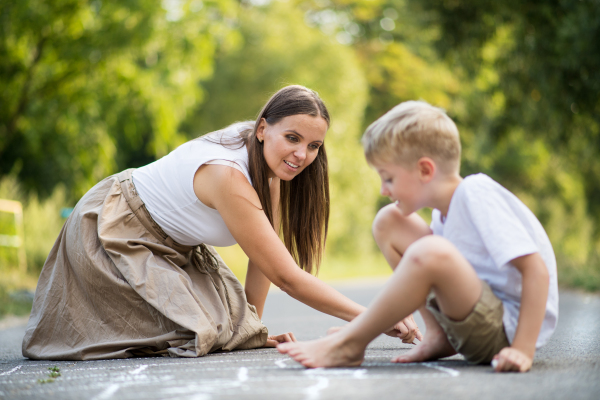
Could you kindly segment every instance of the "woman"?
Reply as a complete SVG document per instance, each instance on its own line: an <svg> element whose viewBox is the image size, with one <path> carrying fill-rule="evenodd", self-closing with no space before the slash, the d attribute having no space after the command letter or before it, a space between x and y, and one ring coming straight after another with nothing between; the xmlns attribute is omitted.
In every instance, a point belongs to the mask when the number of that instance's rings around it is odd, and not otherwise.
<svg viewBox="0 0 600 400"><path fill-rule="evenodd" d="M267 103L254 123L240 123L186 143L158 161L136 170L127 170L101 181L81 199L63 228L42 270L31 315L23 343L23 355L34 359L81 360L166 354L173 356L196 357L215 351L275 346L278 342L295 340L292 334L269 336L260 320L270 282L300 301L318 310L349 321L365 310L310 274L311 267L319 264L326 235L329 210L327 159L323 144L329 125L329 112L316 93L301 86L289 86L278 91ZM227 246L238 242L249 258L245 291L211 246ZM394 333L411 342L417 333L413 320L405 320Z"/></svg>

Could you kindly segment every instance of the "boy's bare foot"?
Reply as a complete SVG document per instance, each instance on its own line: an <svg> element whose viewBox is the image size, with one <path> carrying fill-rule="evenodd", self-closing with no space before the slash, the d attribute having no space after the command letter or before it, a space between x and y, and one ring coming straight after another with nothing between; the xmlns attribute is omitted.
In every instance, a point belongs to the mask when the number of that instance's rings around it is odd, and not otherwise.
<svg viewBox="0 0 600 400"><path fill-rule="evenodd" d="M456 352L449 342L443 330L430 329L428 328L422 342L408 352L392 359L392 362L401 363L419 362L437 359L454 355Z"/></svg>
<svg viewBox="0 0 600 400"><path fill-rule="evenodd" d="M280 344L276 347L280 353L287 354L296 361L309 368L330 367L355 366L360 365L364 359L364 349L344 342L338 333L317 340L305 342L289 342Z"/></svg>

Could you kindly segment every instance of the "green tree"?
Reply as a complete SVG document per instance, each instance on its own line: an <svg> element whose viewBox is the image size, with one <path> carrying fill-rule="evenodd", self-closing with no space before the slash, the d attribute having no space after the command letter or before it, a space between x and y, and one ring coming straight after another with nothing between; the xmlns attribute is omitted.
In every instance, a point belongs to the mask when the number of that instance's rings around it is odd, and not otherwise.
<svg viewBox="0 0 600 400"><path fill-rule="evenodd" d="M121 169L143 165L163 155L186 139L179 132L179 123L195 105L202 101L202 90L198 83L212 74L215 47L236 40L234 20L238 9L234 1L167 0L161 3L151 0L100 1L72 0L43 1L39 0L25 0L17 2L0 1L0 83L3 88L0 97L0 175L15 174L24 188L48 196L57 183L62 181L71 191L71 197L76 198L104 176Z"/></svg>

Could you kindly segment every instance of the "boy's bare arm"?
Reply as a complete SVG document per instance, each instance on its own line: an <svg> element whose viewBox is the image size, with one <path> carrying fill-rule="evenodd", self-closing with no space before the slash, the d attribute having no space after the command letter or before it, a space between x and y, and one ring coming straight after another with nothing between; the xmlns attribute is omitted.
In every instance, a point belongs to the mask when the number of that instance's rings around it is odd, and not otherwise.
<svg viewBox="0 0 600 400"><path fill-rule="evenodd" d="M522 291L519 318L515 336L511 346L503 349L495 358L497 359L496 371L514 371L525 372L530 369L534 357L537 339L544 319L548 294L549 276L545 263L538 252L511 260L511 263L522 273Z"/></svg>

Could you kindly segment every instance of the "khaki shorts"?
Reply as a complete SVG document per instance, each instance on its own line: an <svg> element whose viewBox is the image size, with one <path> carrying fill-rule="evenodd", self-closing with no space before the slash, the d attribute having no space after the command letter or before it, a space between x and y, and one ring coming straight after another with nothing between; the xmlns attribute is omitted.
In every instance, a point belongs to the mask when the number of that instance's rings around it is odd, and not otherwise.
<svg viewBox="0 0 600 400"><path fill-rule="evenodd" d="M502 348L510 346L504 330L503 321L503 304L494 294L486 282L482 281L482 293L481 297L469 315L463 321L454 321L442 313L439 308L433 292L428 297L426 307L433 315L446 334L450 343L456 351L464 356L469 362L478 364L485 363L490 363L493 358Z"/></svg>

